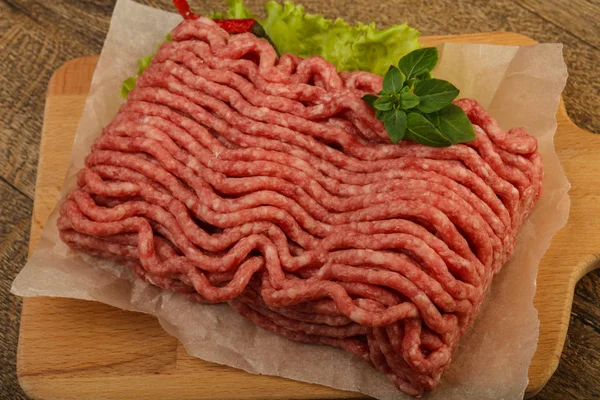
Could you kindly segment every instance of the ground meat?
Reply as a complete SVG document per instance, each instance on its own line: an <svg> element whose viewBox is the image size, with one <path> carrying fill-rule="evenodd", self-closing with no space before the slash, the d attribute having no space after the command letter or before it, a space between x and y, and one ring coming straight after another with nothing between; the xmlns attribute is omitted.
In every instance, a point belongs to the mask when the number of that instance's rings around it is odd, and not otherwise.
<svg viewBox="0 0 600 400"><path fill-rule="evenodd" d="M473 124L477 138L469 143L436 149L405 141L392 146L381 123L360 97L381 90L382 78L365 72L338 73L333 65L318 57L303 59L287 54L279 58L269 43L250 34L230 36L208 19L185 20L172 33L173 41L164 43L115 118L95 142L73 190L62 203L58 226L62 239L72 248L128 265L141 279L201 303L227 302L248 319L270 331L301 342L336 346L351 352L385 373L405 394L418 395L434 389L448 365L459 339L475 316L492 279L513 251L516 233L542 192L543 167L536 140L521 128L504 132L474 99L456 100Z"/></svg>

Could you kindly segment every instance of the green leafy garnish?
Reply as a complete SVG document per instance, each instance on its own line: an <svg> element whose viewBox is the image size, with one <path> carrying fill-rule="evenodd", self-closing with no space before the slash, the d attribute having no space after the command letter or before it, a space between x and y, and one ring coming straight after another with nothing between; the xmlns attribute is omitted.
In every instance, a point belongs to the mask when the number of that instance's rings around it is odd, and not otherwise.
<svg viewBox="0 0 600 400"><path fill-rule="evenodd" d="M374 108L374 103L378 98L378 97L372 94L367 94L362 97L362 100L367 103L370 107Z"/></svg>
<svg viewBox="0 0 600 400"><path fill-rule="evenodd" d="M446 147L453 144L451 140L439 130L423 115L415 112L408 113L406 138L415 142L434 147Z"/></svg>
<svg viewBox="0 0 600 400"><path fill-rule="evenodd" d="M393 110L384 116L384 124L387 132L391 132L389 135L393 143L396 143L404 139L405 134L407 125L407 117L405 112L400 110Z"/></svg>
<svg viewBox="0 0 600 400"><path fill-rule="evenodd" d="M461 143L468 142L476 138L473 131L473 127L470 121L464 112L458 105L451 104L438 111L427 115L426 116L434 126L441 131L446 133L452 139L454 143Z"/></svg>
<svg viewBox="0 0 600 400"><path fill-rule="evenodd" d="M414 51L401 58L397 65L408 80L424 74L430 73L436 65L438 61L438 53L437 48L431 47L433 48L425 48L418 52Z"/></svg>
<svg viewBox="0 0 600 400"><path fill-rule="evenodd" d="M419 97L419 110L425 113L430 113L439 110L447 105L458 96L459 90L450 83L446 81L437 79L425 79L417 82L414 87L414 94Z"/></svg>
<svg viewBox="0 0 600 400"><path fill-rule="evenodd" d="M272 40L279 54L291 53L301 57L320 56L335 65L338 71L349 71L360 70L382 75L401 57L420 47L418 40L419 32L405 23L392 26L386 29L377 29L375 23L351 25L342 19L327 19L323 15L307 13L302 5L287 1L282 4L274 0L265 4L266 18L258 21ZM242 3L242 0L229 0L230 8Z"/></svg>
<svg viewBox="0 0 600 400"><path fill-rule="evenodd" d="M243 5L243 0L228 0L227 4L229 8L224 12L211 12L209 18L214 19L254 19L254 17L250 11Z"/></svg>
<svg viewBox="0 0 600 400"><path fill-rule="evenodd" d="M129 92L134 89L136 82L136 77L128 77L123 83L121 90L121 97L126 98Z"/></svg>
<svg viewBox="0 0 600 400"><path fill-rule="evenodd" d="M383 91L387 93L394 93L401 90L404 82L404 77L400 70L394 66L391 66L388 71L388 72L384 77L382 87L383 85Z"/></svg>
<svg viewBox="0 0 600 400"><path fill-rule="evenodd" d="M409 91L406 91L401 93L400 99L401 103L401 107L406 110L413 108L419 105L420 101L419 97Z"/></svg>
<svg viewBox="0 0 600 400"><path fill-rule="evenodd" d="M376 117L382 121L390 139L394 144L405 139L432 147L445 147L474 140L476 137L471 123L462 109L451 102L460 94L458 89L450 83L443 80L432 78L431 73L438 61L438 52L436 48L426 48L413 51L400 59L397 67L391 66L383 78L382 89L378 96L371 94L364 95L362 100L376 111Z"/></svg>

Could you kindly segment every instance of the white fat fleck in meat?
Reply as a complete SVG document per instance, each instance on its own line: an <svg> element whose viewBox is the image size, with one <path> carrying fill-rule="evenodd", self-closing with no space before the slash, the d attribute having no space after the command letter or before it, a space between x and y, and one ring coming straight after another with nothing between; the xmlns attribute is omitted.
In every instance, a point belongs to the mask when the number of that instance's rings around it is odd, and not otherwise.
<svg viewBox="0 0 600 400"><path fill-rule="evenodd" d="M384 265L386 261L386 258L384 254L377 252L373 252L371 259L373 263L381 265Z"/></svg>

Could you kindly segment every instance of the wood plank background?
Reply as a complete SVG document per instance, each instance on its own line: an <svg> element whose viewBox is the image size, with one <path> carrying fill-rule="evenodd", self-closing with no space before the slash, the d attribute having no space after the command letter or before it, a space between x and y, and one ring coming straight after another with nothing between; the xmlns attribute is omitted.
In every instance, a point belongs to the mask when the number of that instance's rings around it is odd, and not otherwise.
<svg viewBox="0 0 600 400"><path fill-rule="evenodd" d="M26 399L15 380L15 358L21 300L7 293L11 282L26 260L26 256L46 87L52 72L67 60L80 56L98 54L107 31L114 0L56 1L30 0L0 0L0 7L0 120L0 327L0 399ZM600 61L600 3L596 0L501 0L490 2L483 0L392 1L374 0L335 1L331 0L302 0L309 11L322 13L330 17L340 16L350 21L375 21L384 26L404 20L427 35L452 34L500 30L523 33L541 42L561 42L565 44L565 56L570 75L565 92L566 108L571 118L580 126L592 132L600 133L600 112L598 108L600 88L596 68ZM577 287L567 342L558 371L537 399L600 399L600 273L596 272L583 279ZM192 1L192 5L197 13L223 8L224 0ZM170 0L147 0L142 3L172 10ZM258 11L261 1L246 1L252 10Z"/></svg>

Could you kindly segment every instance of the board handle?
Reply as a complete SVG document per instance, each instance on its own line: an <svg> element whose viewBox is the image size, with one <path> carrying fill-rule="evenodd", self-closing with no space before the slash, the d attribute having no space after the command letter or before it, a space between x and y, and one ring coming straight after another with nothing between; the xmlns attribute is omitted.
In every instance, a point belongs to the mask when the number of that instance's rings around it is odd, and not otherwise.
<svg viewBox="0 0 600 400"><path fill-rule="evenodd" d="M557 110L557 133L554 140L560 162L571 184L570 197L571 205L568 223L553 237L550 247L541 261L537 279L538 287L543 285L545 289L537 292L534 301L540 320L540 333L537 349L529 369L529 381L525 397L529 398L536 395L550 379L558 367L568 330L576 284L582 278L591 271L600 268L600 219L596 217L600 215L600 165L597 158L600 153L600 135L589 132L576 125L568 115L562 99Z"/></svg>

